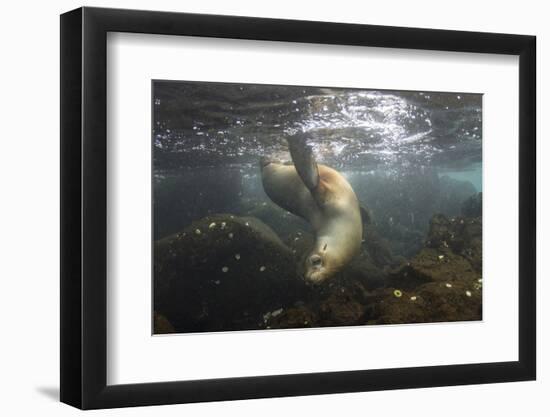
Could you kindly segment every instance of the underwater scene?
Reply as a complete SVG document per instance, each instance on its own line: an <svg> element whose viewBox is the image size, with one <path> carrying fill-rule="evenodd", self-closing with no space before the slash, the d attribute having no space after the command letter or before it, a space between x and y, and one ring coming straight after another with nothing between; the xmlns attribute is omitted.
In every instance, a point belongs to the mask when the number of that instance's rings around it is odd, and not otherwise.
<svg viewBox="0 0 550 417"><path fill-rule="evenodd" d="M482 95L473 93L383 90L154 80L152 84L153 214L153 334L307 328L342 326L469 321L482 320Z"/></svg>

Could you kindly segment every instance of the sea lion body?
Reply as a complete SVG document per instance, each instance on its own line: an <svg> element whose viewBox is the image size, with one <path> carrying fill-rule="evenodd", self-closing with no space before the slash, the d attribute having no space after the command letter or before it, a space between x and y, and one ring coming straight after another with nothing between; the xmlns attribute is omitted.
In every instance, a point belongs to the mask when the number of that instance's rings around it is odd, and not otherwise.
<svg viewBox="0 0 550 417"><path fill-rule="evenodd" d="M295 165L289 165L268 161L262 161L262 179L264 190L274 203L309 222L315 232L316 238L314 246L306 257L304 278L309 282L319 283L330 277L343 268L360 250L363 228L359 202L350 184L339 172L327 166L319 164L304 163L295 153L291 152ZM308 168L304 173L303 166L310 164L316 172Z"/></svg>

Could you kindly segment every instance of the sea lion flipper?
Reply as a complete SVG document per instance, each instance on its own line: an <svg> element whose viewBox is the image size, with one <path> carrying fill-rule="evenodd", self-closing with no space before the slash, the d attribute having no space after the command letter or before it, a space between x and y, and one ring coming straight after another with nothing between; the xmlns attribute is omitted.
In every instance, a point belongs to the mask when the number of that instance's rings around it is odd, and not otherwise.
<svg viewBox="0 0 550 417"><path fill-rule="evenodd" d="M307 144L306 137L296 135L287 139L289 149L295 168L303 182L312 193L316 190L319 183L319 171L312 150L311 146Z"/></svg>

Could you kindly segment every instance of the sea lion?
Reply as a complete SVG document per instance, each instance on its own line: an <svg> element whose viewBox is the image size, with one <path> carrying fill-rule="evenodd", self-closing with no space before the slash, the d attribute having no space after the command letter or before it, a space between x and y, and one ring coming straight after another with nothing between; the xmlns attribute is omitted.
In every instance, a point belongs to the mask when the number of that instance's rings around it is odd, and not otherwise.
<svg viewBox="0 0 550 417"><path fill-rule="evenodd" d="M315 233L315 242L305 259L305 270L304 277L307 282L317 284L326 280L342 269L360 250L363 232L361 210L358 200L350 184L339 172L327 166L316 163L311 149L303 136L295 136L287 139L292 160L295 165L286 165L264 157L260 160L263 187L266 193L273 202L288 211L303 218L310 223Z"/></svg>

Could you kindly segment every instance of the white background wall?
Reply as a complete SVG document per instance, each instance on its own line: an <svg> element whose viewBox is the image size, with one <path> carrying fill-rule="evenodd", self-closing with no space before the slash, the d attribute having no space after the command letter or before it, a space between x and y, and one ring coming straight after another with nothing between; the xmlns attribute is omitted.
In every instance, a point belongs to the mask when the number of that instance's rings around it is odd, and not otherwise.
<svg viewBox="0 0 550 417"><path fill-rule="evenodd" d="M0 315L2 336L0 346L0 409L3 415L74 415L78 411L57 402L58 389L59 229L58 213L59 207L59 14L82 5L76 1L64 0L55 2L4 2L0 19L0 69L1 173L2 200L0 206L1 260ZM339 0L335 2L284 0L265 2L250 0L205 0L189 2L163 0L89 1L85 5L221 14L227 14L419 27L532 34L538 36L538 67L539 209L538 335L539 361L537 382L291 398L99 411L98 415L192 415L279 416L303 414L325 416L339 414L433 416L494 415L548 415L550 408L547 398L550 387L550 367L547 355L550 339L550 327L546 322L550 312L550 304L544 300L550 289L547 279L550 269L544 258L550 248L550 222L540 214L550 210L549 193L543 193L543 185L549 180L550 168L541 164L550 157L550 147L541 141L549 129L548 121L541 119L550 97L549 84L543 75L548 69L550 32L544 2L531 0L488 2L465 0L454 2L397 0L382 2Z"/></svg>

